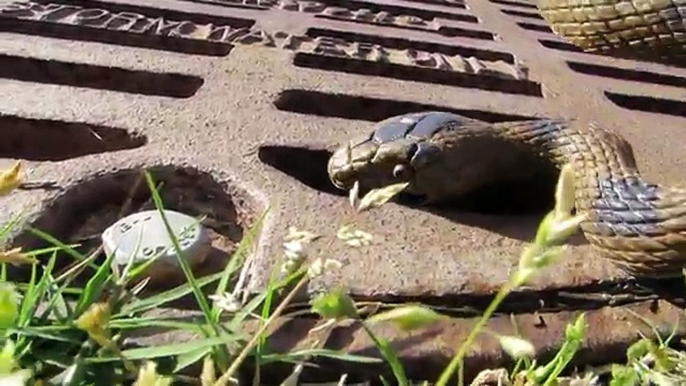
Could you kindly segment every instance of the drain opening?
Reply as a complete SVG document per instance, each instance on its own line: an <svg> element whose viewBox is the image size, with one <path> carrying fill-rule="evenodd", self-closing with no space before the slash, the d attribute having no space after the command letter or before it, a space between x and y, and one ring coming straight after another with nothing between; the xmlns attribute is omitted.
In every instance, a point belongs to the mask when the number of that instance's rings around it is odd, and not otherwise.
<svg viewBox="0 0 686 386"><path fill-rule="evenodd" d="M448 71L432 68L412 66L390 63L383 63L339 57L299 52L295 54L293 60L294 66L354 74L377 76L396 79L479 89L490 91L495 91L539 97L543 97L540 84L529 80L521 80L471 74L454 71Z"/></svg>
<svg viewBox="0 0 686 386"><path fill-rule="evenodd" d="M460 13L455 13L442 11L408 7L397 5L386 4L357 0L320 0L319 2L329 6L345 8L351 10L365 9L377 14L381 12L396 16L404 15L417 17L430 22L434 19L443 19L466 22L473 23L479 23L478 18L472 15Z"/></svg>
<svg viewBox="0 0 686 386"><path fill-rule="evenodd" d="M0 125L3 129L0 135L0 158L12 158L36 161L58 161L93 154L137 148L147 144L147 138L142 135L130 133L123 129L89 124L40 119L34 119L8 115L0 115Z"/></svg>
<svg viewBox="0 0 686 386"><path fill-rule="evenodd" d="M332 117L377 122L396 115L426 111L443 111L455 113L470 118L493 123L498 122L536 119L536 117L521 115L500 113L482 110L453 108L445 106L424 104L408 101L404 101L343 94L338 94L298 89L288 89L279 93L272 104L279 110L328 117Z"/></svg>
<svg viewBox="0 0 686 386"><path fill-rule="evenodd" d="M122 217L143 210L156 210L149 189L140 169L129 169L120 171L92 176L69 189L54 200L30 226L47 233L66 244L81 244L76 250L84 254L92 253L101 244L100 234L109 226L117 221L120 212L131 196L131 210L123 213ZM210 174L187 167L178 167L163 165L148 168L158 186L165 208L184 213L195 218L206 217L202 224L207 228L212 244L212 252L194 274L199 277L221 271L255 217L255 208L249 197L244 196L235 189L215 180ZM30 250L51 246L48 242L26 230L12 240L12 244ZM59 270L75 260L64 252L59 252L57 259ZM87 269L77 280L82 281L88 280L93 271ZM16 273L25 280L28 273L25 269ZM104 260L102 252L98 257L97 263L101 264Z"/></svg>
<svg viewBox="0 0 686 386"><path fill-rule="evenodd" d="M539 9L536 5L524 2L509 0L489 0L489 2L496 4L503 5L512 6L516 7L534 9Z"/></svg>
<svg viewBox="0 0 686 386"><path fill-rule="evenodd" d="M545 25L531 23L523 22L517 22L516 24L522 28L526 30L548 33L553 34L552 30L549 26Z"/></svg>
<svg viewBox="0 0 686 386"><path fill-rule="evenodd" d="M124 31L54 23L49 25L44 22L7 18L3 18L0 24L0 32L8 32L25 34L58 39L85 41L166 51L197 55L220 56L227 56L234 46L227 43L160 35L145 35Z"/></svg>
<svg viewBox="0 0 686 386"><path fill-rule="evenodd" d="M21 81L99 89L147 95L153 95L180 98L186 98L194 95L203 83L203 79L199 77L173 73L160 73L111 67L23 57L4 54L0 54L0 78L12 79Z"/></svg>
<svg viewBox="0 0 686 386"><path fill-rule="evenodd" d="M321 37L327 37L346 40L352 42L377 44L385 47L403 50L411 49L429 52L434 52L452 56L459 55L465 57L474 57L481 60L494 61L503 61L510 64L515 64L515 56L509 53L461 46L450 45L421 41L376 35L371 35L354 32L317 28L309 28L306 33L306 36L314 38Z"/></svg>
<svg viewBox="0 0 686 386"><path fill-rule="evenodd" d="M686 117L686 101L668 99L645 96L638 96L612 92L608 91L604 91L605 96L613 103L620 107L631 110L656 113L675 116Z"/></svg>
<svg viewBox="0 0 686 386"><path fill-rule="evenodd" d="M526 18L541 20L544 20L542 16L541 15L537 13L521 11L505 9L501 9L500 11L505 14L507 15Z"/></svg>
<svg viewBox="0 0 686 386"><path fill-rule="evenodd" d="M624 80L679 87L686 87L686 78L678 76L657 73L648 71L627 69L580 62L567 61L567 65L574 71L585 74Z"/></svg>

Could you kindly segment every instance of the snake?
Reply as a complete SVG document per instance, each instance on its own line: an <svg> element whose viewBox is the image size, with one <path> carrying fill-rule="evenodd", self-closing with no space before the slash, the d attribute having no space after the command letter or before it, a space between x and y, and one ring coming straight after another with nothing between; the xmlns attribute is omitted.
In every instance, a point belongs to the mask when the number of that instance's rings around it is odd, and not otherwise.
<svg viewBox="0 0 686 386"><path fill-rule="evenodd" d="M648 59L681 64L686 57L686 5L680 0L535 0L542 17L550 26L554 33L586 52L606 53L638 59Z"/></svg>
<svg viewBox="0 0 686 386"><path fill-rule="evenodd" d="M638 169L633 148L626 139L593 123L583 125L578 119L534 118L501 122L487 122L445 111L424 111L397 115L379 121L368 131L333 149L327 163L329 181L339 190L350 190L357 184L359 191L377 189L394 184L405 183L406 187L402 194L421 198L423 205L445 203L499 181L521 179L531 174L532 159L540 159L550 164L557 173L566 165L570 165L574 176L574 212L587 214L579 228L593 249L602 257L608 259L626 273L637 278L662 279L683 276L682 269L686 264L686 187L664 186L646 181Z"/></svg>

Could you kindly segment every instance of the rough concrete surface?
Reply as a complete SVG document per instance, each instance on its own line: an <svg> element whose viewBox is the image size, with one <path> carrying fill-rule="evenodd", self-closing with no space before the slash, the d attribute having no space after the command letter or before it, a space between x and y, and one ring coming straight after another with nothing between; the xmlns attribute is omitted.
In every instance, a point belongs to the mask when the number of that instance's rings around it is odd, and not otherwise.
<svg viewBox="0 0 686 386"><path fill-rule="evenodd" d="M337 192L325 177L326 153L355 135L368 132L375 121L406 112L433 109L456 111L475 118L494 121L535 117L565 117L598 124L625 137L632 144L641 171L651 183L681 184L686 163L681 140L686 108L686 69L581 53L548 31L532 3L520 1L394 0L250 1L134 0L9 2L0 1L0 121L4 129L0 138L0 169L23 158L30 185L0 200L2 222L27 209L29 222L68 241L102 231L108 225L97 221L118 210L135 180L135 168L165 165L159 176L177 189L177 207L192 201L188 215L207 214L214 222L219 251L230 252L252 222L269 206L252 262L251 288L258 290L281 260L282 238L290 225L332 237L340 226L352 219L378 241L357 251L333 242L322 252L346 262L339 279L359 298L393 300L413 299L451 307L480 309L515 266L523 244L532 238L541 213L517 214L416 210L392 203L372 212L354 215L344 192ZM509 311L524 314L591 307L601 329L594 332L594 349L616 348L636 337L634 330L616 329L610 339L602 330L614 328L611 306L639 301L637 286L611 263L598 257L580 237L556 266L510 302ZM561 315L545 335L557 344L568 318ZM475 358L500 358L499 348L485 345ZM457 327L447 326L441 335L460 336ZM530 192L530 201L545 201L540 192ZM36 242L23 234L15 242L29 244ZM460 339L445 338L446 350ZM666 317L662 306L655 315Z"/></svg>

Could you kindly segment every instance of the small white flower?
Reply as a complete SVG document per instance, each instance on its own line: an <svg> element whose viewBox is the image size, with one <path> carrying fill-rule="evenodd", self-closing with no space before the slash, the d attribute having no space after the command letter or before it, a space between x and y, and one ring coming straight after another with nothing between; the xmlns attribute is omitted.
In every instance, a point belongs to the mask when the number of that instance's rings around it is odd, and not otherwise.
<svg viewBox="0 0 686 386"><path fill-rule="evenodd" d="M338 230L337 234L337 238L341 239L348 245L352 247L358 247L363 246L370 245L373 237L370 233L360 230L354 229L352 225L345 225Z"/></svg>
<svg viewBox="0 0 686 386"><path fill-rule="evenodd" d="M241 307L240 303L236 297L232 294L226 292L218 295L210 295L208 298L214 302L216 306L225 311L230 312L237 312Z"/></svg>
<svg viewBox="0 0 686 386"><path fill-rule="evenodd" d="M288 232L284 239L284 240L288 242L293 241L297 241L303 243L309 243L321 237L321 236L308 231L301 231L296 228L292 226L288 228Z"/></svg>
<svg viewBox="0 0 686 386"><path fill-rule="evenodd" d="M508 354L512 357L516 359L525 358L533 358L535 355L535 349L533 345L528 341L518 337L512 336L503 336L498 336L499 343Z"/></svg>
<svg viewBox="0 0 686 386"><path fill-rule="evenodd" d="M327 272L337 271L341 269L343 267L343 263L337 260L333 259L326 259L324 263L324 270Z"/></svg>
<svg viewBox="0 0 686 386"><path fill-rule="evenodd" d="M318 258L311 264L308 270L308 277L313 278L322 275L322 274L340 269L342 267L342 263L336 260L332 259L326 259Z"/></svg>
<svg viewBox="0 0 686 386"><path fill-rule="evenodd" d="M305 256L305 250L302 242L296 241L291 241L283 244L285 251L286 258L292 260L296 260L301 258Z"/></svg>

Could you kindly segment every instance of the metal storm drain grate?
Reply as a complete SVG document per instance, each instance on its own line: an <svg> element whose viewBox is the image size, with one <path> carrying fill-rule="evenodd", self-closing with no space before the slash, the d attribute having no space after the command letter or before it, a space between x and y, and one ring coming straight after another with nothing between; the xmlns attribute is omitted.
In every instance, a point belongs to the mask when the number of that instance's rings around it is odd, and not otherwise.
<svg viewBox="0 0 686 386"><path fill-rule="evenodd" d="M0 89L5 97L0 108L0 168L13 159L26 159L32 184L1 200L3 221L26 207L31 211L30 224L88 252L100 244L100 234L120 217L153 208L148 191L137 184L140 168L150 168L163 185L162 195L170 210L195 217L202 216L212 247L199 272L219 272L243 235L267 206L271 208L251 263L250 289L260 290L281 261L282 236L290 225L332 236L352 215L346 196L329 182L325 165L332 149L371 129L375 122L400 114L430 110L448 111L492 123L544 117L572 118L620 133L631 143L645 179L668 185L679 182L686 164L681 143L686 113L686 69L585 53L554 35L541 18L533 1L513 0L468 1L452 0L202 0L43 0L0 2ZM359 299L389 302L417 301L436 306L453 318L439 329L408 338L389 326L379 327L395 341L412 377L433 377L440 371L516 263L521 250L552 203L555 174L543 169L530 180L488 187L451 208L416 208L392 203L367 216L354 217L357 226L375 235L375 243L359 250L333 244L327 254L345 258L341 281ZM506 333L516 328L546 356L559 346L565 326L578 310L586 310L591 326L581 364L620 360L642 326L630 311L637 312L665 332L678 322L680 292L663 283L655 286L636 282L593 253L583 236L576 238L564 258L528 289L510 296L488 328ZM313 318L286 318L271 342L274 350L290 350L302 343ZM503 365L509 360L487 336L480 343L479 354L467 358L467 378L486 367ZM326 345L356 353L371 347L363 332L354 326L335 329ZM20 229L11 241L30 248L46 244ZM346 370L361 376L384 370L347 364ZM323 380L334 368L324 364L306 376Z"/></svg>

